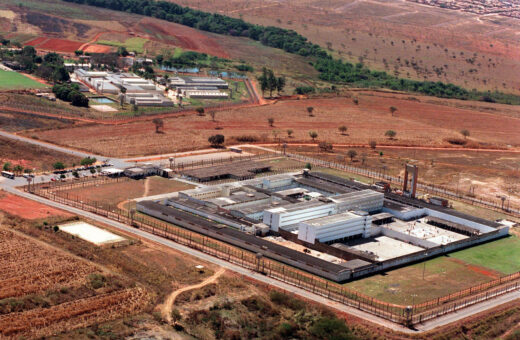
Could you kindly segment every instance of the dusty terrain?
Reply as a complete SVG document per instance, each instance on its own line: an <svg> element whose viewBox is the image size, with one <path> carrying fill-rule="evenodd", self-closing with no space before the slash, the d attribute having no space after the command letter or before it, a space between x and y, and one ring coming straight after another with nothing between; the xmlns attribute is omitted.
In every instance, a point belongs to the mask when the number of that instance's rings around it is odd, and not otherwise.
<svg viewBox="0 0 520 340"><path fill-rule="evenodd" d="M369 140L375 140L378 144L405 145L450 146L446 139L462 139L460 131L466 129L470 131L466 146L479 147L500 147L520 145L520 108L503 105L485 104L455 101L440 101L429 98L373 92L354 93L359 100L359 105L355 105L351 98L342 97L338 98L280 101L272 105L241 109L230 109L217 112L215 123L208 116L184 115L164 120L164 133L156 134L152 122L135 122L114 127L94 125L37 132L27 134L51 142L109 156L128 156L164 153L208 147L207 137L217 133L223 134L228 142L238 144L237 136L253 136L256 141L267 142L277 141L281 138L291 142L311 142L309 131L317 131L317 141L367 145ZM395 138L384 137L387 130L394 130L397 134ZM348 127L347 133L343 135L337 130L342 124ZM314 107L314 117L309 117L306 109L310 106ZM293 137L287 138L286 129L293 129ZM388 111L392 105L398 110L393 115ZM268 118L275 119L272 128L268 123Z"/></svg>
<svg viewBox="0 0 520 340"><path fill-rule="evenodd" d="M356 63L360 61L371 67L404 77L452 82L467 88L485 89L516 93L520 93L520 83L515 75L520 69L520 55L517 32L520 26L520 20L496 15L480 15L427 6L407 1L359 0L326 1L318 0L292 0L286 1L270 0L266 1L254 0L246 2L239 0L193 2L189 0L175 0L172 2L204 10L241 18L252 23L277 26L295 30L313 42L330 49L336 55Z"/></svg>

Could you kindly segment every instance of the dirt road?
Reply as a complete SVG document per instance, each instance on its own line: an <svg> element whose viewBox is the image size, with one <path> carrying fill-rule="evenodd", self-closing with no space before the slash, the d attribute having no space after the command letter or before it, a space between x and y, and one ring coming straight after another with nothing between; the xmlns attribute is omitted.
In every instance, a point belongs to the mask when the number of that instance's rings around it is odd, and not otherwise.
<svg viewBox="0 0 520 340"><path fill-rule="evenodd" d="M168 323L172 323L172 318L171 314L174 302L178 296L182 293L189 290L198 289L215 282L226 270L225 268L220 268L219 270L202 282L197 284L184 287L174 291L168 297L165 302L161 307L161 312L168 322Z"/></svg>

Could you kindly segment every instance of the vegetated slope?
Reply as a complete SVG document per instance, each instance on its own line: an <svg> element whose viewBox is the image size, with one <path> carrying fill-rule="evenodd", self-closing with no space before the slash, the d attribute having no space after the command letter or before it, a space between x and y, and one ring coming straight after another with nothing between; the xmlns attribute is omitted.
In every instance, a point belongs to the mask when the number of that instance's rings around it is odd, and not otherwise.
<svg viewBox="0 0 520 340"><path fill-rule="evenodd" d="M318 45L311 43L304 37L294 31L271 26L264 26L251 24L239 19L200 11L163 1L133 0L128 0L117 5L107 0L98 1L80 0L63 0L69 2L90 4L95 6L141 14L179 23L206 31L228 35L245 36L258 41L267 46L280 48L290 53L313 58L317 70L321 72L320 79L344 83L361 84L365 87L385 87L397 90L412 91L445 98L473 99L511 104L520 104L520 96L507 95L497 92L482 93L475 90L469 91L456 85L437 82L400 79L396 76L392 76L383 71L371 71L360 63L355 66L350 63L345 63L339 59L334 59Z"/></svg>
<svg viewBox="0 0 520 340"><path fill-rule="evenodd" d="M371 68L382 70L408 78L422 80L426 77L431 80L449 82L471 89L488 90L500 90L505 92L520 93L520 82L515 75L520 71L520 50L517 33L520 28L520 20L492 15L483 16L446 9L434 8L404 1L351 0L328 1L302 0L274 1L251 0L246 2L237 0L194 2L189 0L170 0L178 4L243 19L256 24L273 25L294 30L311 40L329 49L333 54L351 62L362 62Z"/></svg>

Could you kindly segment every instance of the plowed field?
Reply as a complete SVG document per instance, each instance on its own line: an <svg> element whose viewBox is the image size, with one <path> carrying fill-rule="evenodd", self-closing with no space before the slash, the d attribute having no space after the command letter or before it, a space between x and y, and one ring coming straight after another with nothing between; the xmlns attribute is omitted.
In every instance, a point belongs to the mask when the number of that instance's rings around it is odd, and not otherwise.
<svg viewBox="0 0 520 340"><path fill-rule="evenodd" d="M57 249L13 231L0 229L0 300L9 302L0 305L0 339L36 338L45 337L65 331L87 326L131 314L141 308L148 294L141 288L126 288L119 285L108 287L109 274L94 264L82 260ZM90 281L93 275L100 272L104 274L106 287L92 287Z"/></svg>

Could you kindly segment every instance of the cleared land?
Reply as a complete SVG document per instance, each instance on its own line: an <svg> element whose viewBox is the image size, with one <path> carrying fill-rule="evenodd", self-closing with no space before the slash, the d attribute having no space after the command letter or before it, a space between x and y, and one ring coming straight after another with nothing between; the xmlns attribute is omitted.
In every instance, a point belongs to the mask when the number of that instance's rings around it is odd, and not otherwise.
<svg viewBox="0 0 520 340"><path fill-rule="evenodd" d="M241 18L246 21L258 24L278 26L297 31L311 41L329 49L333 54L355 63L362 62L368 66L407 78L437 80L454 83L465 87L519 93L520 83L513 74L518 74L520 50L517 43L520 20L496 16L482 16L445 9L431 7L405 1L363 0L347 0L335 1L309 0L270 1L254 0L245 2L240 0L195 2L188 0L176 0L172 2L203 10Z"/></svg>
<svg viewBox="0 0 520 340"><path fill-rule="evenodd" d="M355 143L367 145L369 140L392 145L450 146L446 139L461 139L460 130L468 129L471 133L467 146L481 147L504 146L505 142L514 146L520 145L520 108L507 106L456 101L448 101L448 106L427 97L412 97L405 95L371 92L355 93L360 105L355 105L350 97L280 101L275 104L244 109L228 109L217 112L215 123L211 118L188 115L164 120L164 133L156 134L153 123L144 121L116 126L91 126L30 133L44 140L110 156L128 156L165 153L209 147L208 137L217 133L223 134L229 143L240 143L240 136L253 136L253 141L272 142L283 138L290 142L312 142L308 132L315 131L319 134L317 140L338 143ZM384 135L387 130L395 130L398 136L391 140ZM338 131L340 125L348 126L348 136L341 135ZM309 117L306 107L314 107L314 117ZM293 137L287 138L286 129L293 129ZM392 105L399 110L392 116L389 111ZM273 126L268 125L268 118L274 118Z"/></svg>
<svg viewBox="0 0 520 340"><path fill-rule="evenodd" d="M69 195L69 197L76 197L81 200L88 201L97 201L98 205L115 206L124 201L136 198L161 194L194 188L191 185L176 181L154 176L141 180L129 180L94 186L81 187L68 190L60 191L60 195Z"/></svg>
<svg viewBox="0 0 520 340"><path fill-rule="evenodd" d="M520 270L520 240L516 235L505 238L464 250L456 252L427 261L345 284L350 288L383 301L400 304L420 303L486 282L491 281L500 277Z"/></svg>
<svg viewBox="0 0 520 340"><path fill-rule="evenodd" d="M0 334L3 338L34 337L44 337L66 330L70 330L113 319L139 311L147 298L146 292L140 288L127 288L123 281L91 263L81 260L62 251L31 239L16 232L0 229L0 253L3 259L0 264L0 310Z"/></svg>
<svg viewBox="0 0 520 340"><path fill-rule="evenodd" d="M10 194L0 191L0 210L6 213L30 220L53 217L57 216L64 217L70 217L71 215L63 211L29 200Z"/></svg>
<svg viewBox="0 0 520 340"><path fill-rule="evenodd" d="M41 88L47 87L46 86L36 81L17 72L11 71L7 71L0 69L0 90L30 89Z"/></svg>
<svg viewBox="0 0 520 340"><path fill-rule="evenodd" d="M67 166L70 166L74 163L79 165L81 158L64 154L50 149L2 137L0 137L0 164L2 165L7 162L11 163L11 166L20 165L25 169L29 169L37 171L48 171L53 169L53 164L57 162L61 162Z"/></svg>
<svg viewBox="0 0 520 340"><path fill-rule="evenodd" d="M518 154L505 152L467 151L394 149L378 147L374 149L350 147L335 147L332 153L320 153L318 146L295 146L288 149L291 151L335 162L345 163L356 167L372 169L388 175L404 177L404 163L411 163L419 166L419 178L422 182L450 187L455 191L487 198L501 204L499 196L506 196L507 200L504 204L520 205L520 187L519 183L520 175L518 159ZM352 149L358 154L351 160L347 153Z"/></svg>

